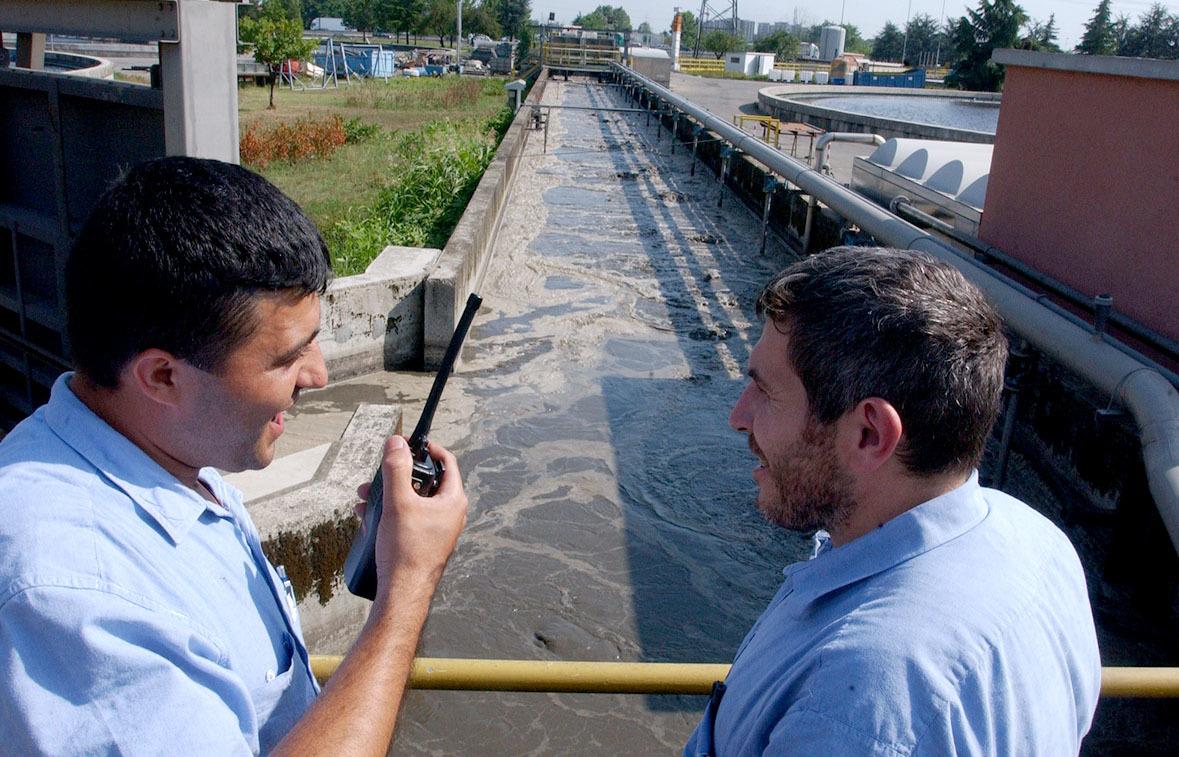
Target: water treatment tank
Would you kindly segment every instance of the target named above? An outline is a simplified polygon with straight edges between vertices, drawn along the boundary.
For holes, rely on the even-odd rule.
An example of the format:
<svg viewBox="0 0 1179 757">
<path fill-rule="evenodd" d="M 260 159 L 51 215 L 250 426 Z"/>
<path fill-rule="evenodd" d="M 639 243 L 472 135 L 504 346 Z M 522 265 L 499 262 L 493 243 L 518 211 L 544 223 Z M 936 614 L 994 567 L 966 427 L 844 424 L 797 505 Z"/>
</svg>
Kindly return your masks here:
<svg viewBox="0 0 1179 757">
<path fill-rule="evenodd" d="M 903 196 L 915 207 L 946 222 L 967 233 L 977 235 L 983 210 L 993 145 L 943 141 L 894 138 L 887 141 L 866 158 L 855 158 L 853 164 L 852 189 L 885 207 L 896 197 Z"/>
<path fill-rule="evenodd" d="M 821 30 L 820 43 L 820 59 L 826 61 L 831 61 L 840 56 L 844 53 L 845 42 L 846 38 L 846 31 L 843 27 L 837 26 L 826 26 Z"/>
</svg>

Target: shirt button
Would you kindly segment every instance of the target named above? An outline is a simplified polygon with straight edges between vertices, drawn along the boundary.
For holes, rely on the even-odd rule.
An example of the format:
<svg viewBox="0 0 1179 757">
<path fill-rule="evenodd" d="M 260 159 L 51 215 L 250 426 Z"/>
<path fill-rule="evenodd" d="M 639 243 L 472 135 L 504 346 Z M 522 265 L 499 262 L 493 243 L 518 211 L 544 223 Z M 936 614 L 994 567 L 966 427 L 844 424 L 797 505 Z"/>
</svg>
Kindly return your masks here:
<svg viewBox="0 0 1179 757">
<path fill-rule="evenodd" d="M 275 671 L 269 669 L 266 673 L 266 681 L 271 682 L 275 679 L 276 675 Z"/>
</svg>

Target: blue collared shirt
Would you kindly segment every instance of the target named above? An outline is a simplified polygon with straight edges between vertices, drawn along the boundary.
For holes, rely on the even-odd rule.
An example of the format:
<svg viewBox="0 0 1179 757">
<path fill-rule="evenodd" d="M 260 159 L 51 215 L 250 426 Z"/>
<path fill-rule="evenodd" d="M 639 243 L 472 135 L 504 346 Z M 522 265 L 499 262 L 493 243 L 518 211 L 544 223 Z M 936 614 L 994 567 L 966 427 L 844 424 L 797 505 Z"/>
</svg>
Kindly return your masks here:
<svg viewBox="0 0 1179 757">
<path fill-rule="evenodd" d="M 200 478 L 224 507 L 218 507 L 185 486 L 87 408 L 70 390 L 68 373 L 57 380 L 48 403 L 16 427 L 0 444 L 0 717 L 1 750 L 12 753 L 250 754 L 271 749 L 307 709 L 317 693 L 288 583 L 264 558 L 258 535 L 236 491 L 212 469 L 202 469 Z"/>
<path fill-rule="evenodd" d="M 834 549 L 821 532 L 814 559 L 785 568 L 785 581 L 738 650 L 712 729 L 714 754 L 883 755 L 1076 755 L 1097 706 L 1101 667 L 1083 570 L 1069 541 L 1054 525 L 1024 504 L 1000 492 L 979 487 L 976 474 L 963 486 L 914 508 L 866 535 Z M 684 750 L 685 755 L 709 754 L 708 725 L 701 724 Z"/>
</svg>

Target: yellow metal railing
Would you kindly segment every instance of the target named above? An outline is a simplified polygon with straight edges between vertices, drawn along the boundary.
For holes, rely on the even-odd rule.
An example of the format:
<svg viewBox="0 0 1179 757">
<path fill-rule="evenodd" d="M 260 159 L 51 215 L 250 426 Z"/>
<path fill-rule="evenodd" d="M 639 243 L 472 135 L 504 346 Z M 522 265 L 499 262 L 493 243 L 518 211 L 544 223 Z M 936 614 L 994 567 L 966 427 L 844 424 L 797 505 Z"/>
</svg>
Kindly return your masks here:
<svg viewBox="0 0 1179 757">
<path fill-rule="evenodd" d="M 744 132 L 745 122 L 755 122 L 761 127 L 761 140 L 768 144 L 773 144 L 774 148 L 779 148 L 781 121 L 771 116 L 736 114 L 732 118 L 734 125 Z"/>
<path fill-rule="evenodd" d="M 714 681 L 723 680 L 731 667 L 727 664 L 685 663 L 646 663 L 419 658 L 414 663 L 409 682 L 414 689 L 491 691 L 660 694 L 708 694 Z M 1113 698 L 1179 698 L 1179 668 L 1105 667 L 1102 674 L 1101 696 Z M 342 658 L 338 656 L 311 656 L 312 671 L 319 681 L 326 681 L 339 665 Z"/>
<path fill-rule="evenodd" d="M 723 72 L 725 69 L 725 64 L 723 60 L 716 59 L 715 57 L 705 58 L 698 58 L 681 56 L 679 62 L 680 71 L 688 73 L 707 72 Z"/>
<path fill-rule="evenodd" d="M 543 47 L 544 62 L 549 66 L 574 65 L 600 65 L 604 66 L 612 62 L 621 62 L 621 50 L 612 46 L 591 46 L 545 43 Z"/>
</svg>

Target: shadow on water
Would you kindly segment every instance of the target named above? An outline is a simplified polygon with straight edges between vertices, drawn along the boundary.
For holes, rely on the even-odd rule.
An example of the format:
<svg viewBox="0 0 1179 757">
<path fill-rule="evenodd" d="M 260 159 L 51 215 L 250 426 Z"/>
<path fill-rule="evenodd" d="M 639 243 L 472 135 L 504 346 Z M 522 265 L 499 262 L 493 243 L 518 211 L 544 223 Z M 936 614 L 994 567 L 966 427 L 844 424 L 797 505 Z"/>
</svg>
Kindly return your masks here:
<svg viewBox="0 0 1179 757">
<path fill-rule="evenodd" d="M 754 507 L 756 489 L 749 474 L 754 462 L 743 436 L 728 429 L 727 414 L 744 386 L 743 370 L 760 329 L 753 308 L 758 290 L 775 268 L 757 256 L 755 242 L 735 235 L 725 215 L 747 213 L 731 196 L 723 210 L 715 209 L 716 181 L 702 170 L 692 179 L 666 169 L 655 175 L 650 153 L 669 148 L 670 135 L 661 133 L 661 144 L 650 144 L 658 126 L 639 131 L 642 142 L 632 140 L 625 119 L 571 120 L 569 130 L 589 123 L 608 146 L 600 155 L 618 180 L 616 193 L 561 186 L 545 194 L 545 204 L 628 215 L 638 233 L 614 244 L 638 250 L 635 275 L 655 281 L 660 297 L 638 304 L 635 316 L 673 334 L 689 375 L 681 379 L 637 378 L 606 374 L 601 384 L 625 525 L 625 539 L 640 652 L 644 660 L 695 662 L 727 661 L 780 582 L 780 567 L 803 556 L 810 541 L 766 525 Z M 616 338 L 606 344 L 608 360 L 633 369 L 658 359 L 651 342 Z M 648 697 L 651 710 L 699 710 L 699 702 L 684 698 Z M 619 105 L 603 90 L 588 89 L 589 104 L 606 107 Z M 687 166 L 691 156 L 685 147 L 670 159 Z M 564 240 L 551 233 L 544 243 L 559 252 Z M 570 213 L 564 220 L 576 226 L 581 219 Z"/>
</svg>

